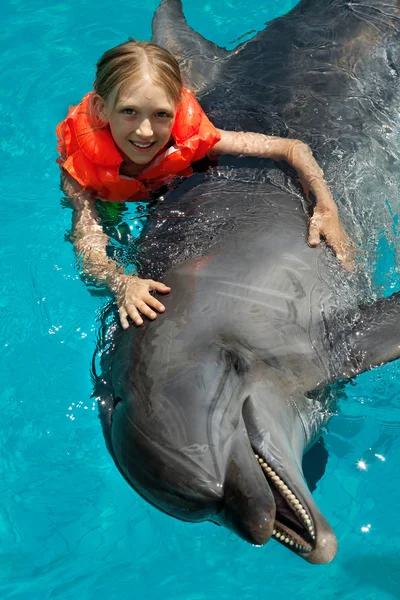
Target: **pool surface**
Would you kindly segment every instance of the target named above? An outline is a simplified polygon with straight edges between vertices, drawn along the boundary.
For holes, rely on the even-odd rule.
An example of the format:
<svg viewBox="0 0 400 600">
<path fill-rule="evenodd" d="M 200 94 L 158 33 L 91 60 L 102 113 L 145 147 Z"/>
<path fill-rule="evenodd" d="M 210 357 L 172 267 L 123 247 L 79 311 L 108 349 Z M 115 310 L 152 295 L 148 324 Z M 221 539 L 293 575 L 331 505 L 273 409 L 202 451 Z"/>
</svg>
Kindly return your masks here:
<svg viewBox="0 0 400 600">
<path fill-rule="evenodd" d="M 90 366 L 102 312 L 108 296 L 91 294 L 79 277 L 71 245 L 66 238 L 71 225 L 71 210 L 62 206 L 55 146 L 54 126 L 65 116 L 69 104 L 76 104 L 91 87 L 96 59 L 107 49 L 129 38 L 149 39 L 152 15 L 159 1 L 72 0 L 62 3 L 9 0 L 2 10 L 0 70 L 2 74 L 0 104 L 0 192 L 3 229 L 1 246 L 2 290 L 0 297 L 1 400 L 0 557 L 0 599 L 160 600 L 278 600 L 339 599 L 386 600 L 400 597 L 400 441 L 400 362 L 363 375 L 346 387 L 346 396 L 324 437 L 330 456 L 327 470 L 315 493 L 317 503 L 337 534 L 340 551 L 332 564 L 320 566 L 309 565 L 273 541 L 264 548 L 254 548 L 213 524 L 185 525 L 158 512 L 136 495 L 120 476 L 105 448 L 91 387 Z M 184 10 L 190 25 L 220 45 L 233 48 L 242 34 L 263 28 L 264 22 L 288 11 L 296 1 L 183 0 Z M 381 243 L 376 284 L 389 293 L 399 282 L 388 247 Z M 130 220 L 134 233 L 140 233 L 141 222 L 131 211 Z"/>
</svg>

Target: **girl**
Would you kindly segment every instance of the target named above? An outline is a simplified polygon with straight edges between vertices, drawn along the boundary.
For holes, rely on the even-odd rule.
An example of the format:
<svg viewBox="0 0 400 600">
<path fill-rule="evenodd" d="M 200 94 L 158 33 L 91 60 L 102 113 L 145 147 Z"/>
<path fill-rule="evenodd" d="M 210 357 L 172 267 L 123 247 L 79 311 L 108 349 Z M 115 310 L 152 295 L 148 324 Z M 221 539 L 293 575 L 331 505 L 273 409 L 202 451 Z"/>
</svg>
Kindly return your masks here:
<svg viewBox="0 0 400 600">
<path fill-rule="evenodd" d="M 307 145 L 298 140 L 271 137 L 260 134 L 217 130 L 210 122 L 191 92 L 183 87 L 179 64 L 169 52 L 152 43 L 130 40 L 107 51 L 98 62 L 94 90 L 85 96 L 80 104 L 70 109 L 67 118 L 57 126 L 63 190 L 71 199 L 74 208 L 73 239 L 75 248 L 82 257 L 82 271 L 115 294 L 121 323 L 125 329 L 129 326 L 128 317 L 137 325 L 143 325 L 142 314 L 151 319 L 166 309 L 150 292 L 168 293 L 170 289 L 162 283 L 125 274 L 107 255 L 108 236 L 103 232 L 95 206 L 95 198 L 111 202 L 134 201 L 149 199 L 154 192 L 176 175 L 184 175 L 191 164 L 210 153 L 217 155 L 222 153 L 270 158 L 274 160 L 285 160 L 296 169 L 305 189 L 312 191 L 316 199 L 316 206 L 310 222 L 308 241 L 311 246 L 317 246 L 322 235 L 341 260 L 347 263 L 350 241 L 339 220 L 337 208 L 320 169 Z"/>
</svg>

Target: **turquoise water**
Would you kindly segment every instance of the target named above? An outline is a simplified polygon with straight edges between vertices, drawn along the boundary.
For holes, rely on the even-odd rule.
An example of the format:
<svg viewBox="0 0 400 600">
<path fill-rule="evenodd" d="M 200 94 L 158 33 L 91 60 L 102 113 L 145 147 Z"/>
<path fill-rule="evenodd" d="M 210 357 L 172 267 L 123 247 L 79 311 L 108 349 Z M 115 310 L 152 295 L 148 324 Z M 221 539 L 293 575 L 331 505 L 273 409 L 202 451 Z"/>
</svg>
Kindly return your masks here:
<svg viewBox="0 0 400 600">
<path fill-rule="evenodd" d="M 78 102 L 92 84 L 95 62 L 103 51 L 133 35 L 141 39 L 150 37 L 150 22 L 158 0 L 95 3 L 87 0 L 59 3 L 9 0 L 2 12 L 0 71 L 2 76 L 0 106 L 0 189 L 2 221 L 0 319 L 1 387 L 0 572 L 0 597 L 31 600 L 62 599 L 220 600 L 243 599 L 344 599 L 383 600 L 400 597 L 399 484 L 400 387 L 398 383 L 399 365 L 393 364 L 358 378 L 348 391 L 325 437 L 330 456 L 327 471 L 315 493 L 316 500 L 337 533 L 340 551 L 332 565 L 310 566 L 274 542 L 261 549 L 251 547 L 224 530 L 210 524 L 190 525 L 172 520 L 146 504 L 122 481 L 105 448 L 95 406 L 91 398 L 90 365 L 105 297 L 91 295 L 78 277 L 71 245 L 64 239 L 71 222 L 71 212 L 60 204 L 59 177 L 55 162 L 54 125 L 65 116 L 68 105 Z M 216 42 L 232 48 L 241 34 L 262 28 L 265 21 L 289 10 L 295 1 L 246 2 L 234 0 L 186 1 L 184 7 L 189 23 Z M 388 290 L 393 283 L 382 275 L 382 283 Z M 359 460 L 365 461 L 366 470 L 358 468 Z M 131 226 L 139 226 L 132 215 Z M 382 256 L 382 268 L 389 266 Z"/>
</svg>

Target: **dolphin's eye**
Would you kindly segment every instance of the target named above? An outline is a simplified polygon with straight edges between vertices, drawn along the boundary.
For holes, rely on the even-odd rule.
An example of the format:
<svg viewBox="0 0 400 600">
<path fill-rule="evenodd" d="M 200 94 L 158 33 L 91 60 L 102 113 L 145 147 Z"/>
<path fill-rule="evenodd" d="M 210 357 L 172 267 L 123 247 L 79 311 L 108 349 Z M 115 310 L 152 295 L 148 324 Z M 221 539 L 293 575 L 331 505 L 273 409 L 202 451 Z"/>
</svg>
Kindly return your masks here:
<svg viewBox="0 0 400 600">
<path fill-rule="evenodd" d="M 238 375 L 242 375 L 246 373 L 247 369 L 247 365 L 245 361 L 241 355 L 235 350 L 231 349 L 225 351 L 229 362 Z"/>
<path fill-rule="evenodd" d="M 247 370 L 247 366 L 245 361 L 242 356 L 238 354 L 236 357 L 234 364 L 234 369 L 235 367 L 236 372 L 243 375 Z"/>
</svg>

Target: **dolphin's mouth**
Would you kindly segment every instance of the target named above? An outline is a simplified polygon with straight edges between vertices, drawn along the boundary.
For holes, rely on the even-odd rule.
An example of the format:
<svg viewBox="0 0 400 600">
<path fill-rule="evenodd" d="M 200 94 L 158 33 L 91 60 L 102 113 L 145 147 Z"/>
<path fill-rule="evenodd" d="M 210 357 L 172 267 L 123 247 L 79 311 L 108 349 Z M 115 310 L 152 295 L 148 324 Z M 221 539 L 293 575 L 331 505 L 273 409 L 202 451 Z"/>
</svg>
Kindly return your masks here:
<svg viewBox="0 0 400 600">
<path fill-rule="evenodd" d="M 263 471 L 269 484 L 274 497 L 276 508 L 276 515 L 272 537 L 290 549 L 298 553 L 306 554 L 315 549 L 316 541 L 315 528 L 311 514 L 301 502 L 290 488 L 263 458 L 256 454 L 254 454 Z"/>
</svg>

